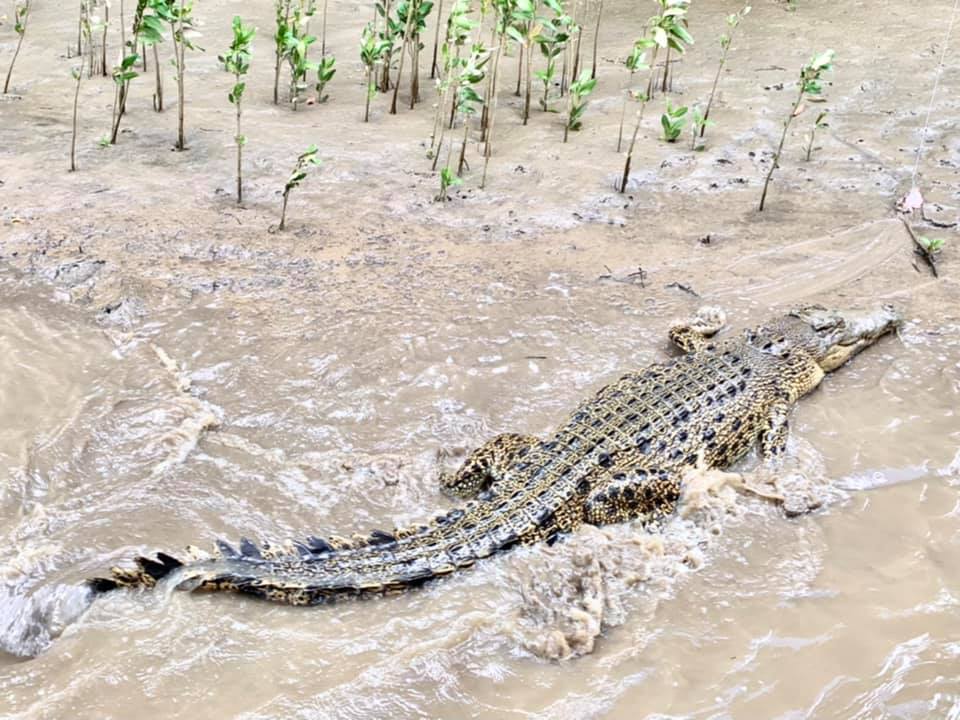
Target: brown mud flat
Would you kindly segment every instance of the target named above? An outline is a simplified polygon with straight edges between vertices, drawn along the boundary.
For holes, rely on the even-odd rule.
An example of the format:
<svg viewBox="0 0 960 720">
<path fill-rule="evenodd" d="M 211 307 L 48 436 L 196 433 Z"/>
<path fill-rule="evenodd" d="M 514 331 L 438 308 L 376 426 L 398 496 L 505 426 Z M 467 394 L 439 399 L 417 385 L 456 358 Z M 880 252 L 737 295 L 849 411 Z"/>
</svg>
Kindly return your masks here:
<svg viewBox="0 0 960 720">
<path fill-rule="evenodd" d="M 84 81 L 78 173 L 68 174 L 70 62 L 62 55 L 75 30 L 72 19 L 50 0 L 38 0 L 12 85 L 19 98 L 0 101 L 0 535 L 6 554 L 0 603 L 0 713 L 21 717 L 506 717 L 949 717 L 960 712 L 956 613 L 960 598 L 960 458 L 960 312 L 954 230 L 932 232 L 948 239 L 939 282 L 914 265 L 910 242 L 891 208 L 907 189 L 951 3 L 916 8 L 890 3 L 756 3 L 734 45 L 704 153 L 658 140 L 659 99 L 651 108 L 627 195 L 611 190 L 623 162 L 614 151 L 625 53 L 649 11 L 608 2 L 600 50 L 599 83 L 580 131 L 563 146 L 560 116 L 536 112 L 523 129 L 515 97 L 503 92 L 488 190 L 480 191 L 477 161 L 451 203 L 432 203 L 437 183 L 424 156 L 432 119 L 430 101 L 392 117 L 378 96 L 371 124 L 361 124 L 363 86 L 356 48 L 367 5 L 332 2 L 328 43 L 341 65 L 326 104 L 297 111 L 271 105 L 270 3 L 244 10 L 259 29 L 247 100 L 246 204 L 233 203 L 232 109 L 225 99 L 229 80 L 215 63 L 238 5 L 217 0 L 196 5 L 206 52 L 188 60 L 188 152 L 172 153 L 176 109 L 152 113 L 149 77 L 135 80 L 119 145 L 101 150 L 113 95 L 109 81 Z M 847 305 L 892 302 L 909 318 L 904 330 L 831 377 L 793 416 L 794 456 L 828 501 L 821 512 L 790 520 L 768 505 L 723 490 L 659 535 L 631 526 L 585 531 L 551 548 L 528 548 L 403 597 L 303 611 L 234 598 L 161 593 L 110 596 L 85 611 L 75 583 L 140 550 L 173 549 L 219 537 L 283 538 L 324 531 L 351 532 L 420 520 L 445 503 L 433 483 L 437 449 L 472 447 L 498 431 L 545 432 L 585 395 L 620 372 L 665 356 L 668 322 L 706 302 L 724 305 L 736 326 L 758 321 L 772 309 L 810 300 Z M 797 119 L 763 215 L 754 209 L 793 78 L 813 51 L 838 51 L 827 95 L 831 122 L 809 164 L 800 155 L 809 112 Z M 929 201 L 958 207 L 960 74 L 948 61 L 934 105 L 918 179 Z M 724 18 L 737 4 L 704 2 L 690 11 L 696 46 L 678 65 L 673 99 L 692 104 L 708 93 Z M 325 164 L 292 198 L 287 233 L 274 233 L 283 181 L 294 156 L 315 141 Z M 12 52 L 12 30 L 0 27 L 0 58 Z"/>
</svg>

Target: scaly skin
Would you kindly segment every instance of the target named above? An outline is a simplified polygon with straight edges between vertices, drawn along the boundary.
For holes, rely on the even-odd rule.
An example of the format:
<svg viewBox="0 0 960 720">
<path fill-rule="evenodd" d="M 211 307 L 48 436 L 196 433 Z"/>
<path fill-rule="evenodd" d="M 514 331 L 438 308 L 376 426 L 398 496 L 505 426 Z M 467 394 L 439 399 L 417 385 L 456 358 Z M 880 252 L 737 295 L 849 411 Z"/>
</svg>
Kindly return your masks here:
<svg viewBox="0 0 960 720">
<path fill-rule="evenodd" d="M 889 306 L 866 313 L 835 312 L 811 305 L 730 340 L 709 340 L 723 325 L 723 312 L 704 308 L 692 321 L 672 327 L 670 337 L 686 354 L 621 377 L 581 405 L 553 435 L 545 440 L 523 435 L 499 435 L 474 452 L 455 475 L 441 479 L 446 491 L 471 500 L 424 525 L 387 533 L 379 531 L 357 542 L 309 539 L 290 554 L 270 553 L 243 539 L 238 551 L 221 541 L 219 558 L 185 563 L 161 552 L 156 560 L 138 557 L 136 569 L 113 568 L 112 578 L 89 581 L 95 592 L 122 586 L 151 586 L 174 570 L 180 572 L 179 588 L 239 592 L 291 604 L 311 604 L 340 597 L 397 591 L 453 572 L 520 543 L 552 542 L 559 534 L 573 532 L 583 523 L 606 524 L 634 519 L 651 520 L 671 514 L 679 498 L 683 474 L 692 468 L 727 468 L 759 440 L 763 457 L 772 461 L 784 450 L 789 407 L 819 384 L 825 374 L 899 324 L 898 316 Z"/>
</svg>

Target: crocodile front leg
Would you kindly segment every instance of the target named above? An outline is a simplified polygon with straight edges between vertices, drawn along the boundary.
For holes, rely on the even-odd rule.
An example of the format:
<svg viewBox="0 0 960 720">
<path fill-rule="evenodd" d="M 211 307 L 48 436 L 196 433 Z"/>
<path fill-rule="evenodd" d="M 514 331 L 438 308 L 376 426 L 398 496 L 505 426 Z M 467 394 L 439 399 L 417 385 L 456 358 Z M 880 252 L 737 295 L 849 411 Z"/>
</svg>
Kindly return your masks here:
<svg viewBox="0 0 960 720">
<path fill-rule="evenodd" d="M 472 452 L 454 474 L 441 473 L 440 478 L 441 490 L 446 494 L 466 499 L 475 497 L 481 492 L 503 479 L 506 470 L 517 461 L 520 455 L 541 442 L 537 437 L 528 435 L 505 433 L 496 436 Z"/>
<path fill-rule="evenodd" d="M 680 495 L 680 477 L 662 470 L 635 468 L 627 472 L 614 472 L 605 480 L 597 484 L 587 497 L 584 506 L 584 522 L 595 525 L 613 524 L 641 518 L 652 518 L 673 513 Z"/>
<path fill-rule="evenodd" d="M 710 306 L 705 306 L 700 308 L 694 316 L 686 321 L 675 324 L 670 329 L 668 334 L 671 341 L 681 350 L 687 354 L 704 350 L 708 343 L 708 339 L 721 330 L 726 325 L 726 315 L 721 308 Z"/>
<path fill-rule="evenodd" d="M 789 405 L 786 401 L 774 403 L 771 407 L 765 426 L 761 431 L 759 440 L 762 458 L 770 465 L 775 465 L 783 455 L 785 451 L 789 428 L 788 417 Z"/>
</svg>

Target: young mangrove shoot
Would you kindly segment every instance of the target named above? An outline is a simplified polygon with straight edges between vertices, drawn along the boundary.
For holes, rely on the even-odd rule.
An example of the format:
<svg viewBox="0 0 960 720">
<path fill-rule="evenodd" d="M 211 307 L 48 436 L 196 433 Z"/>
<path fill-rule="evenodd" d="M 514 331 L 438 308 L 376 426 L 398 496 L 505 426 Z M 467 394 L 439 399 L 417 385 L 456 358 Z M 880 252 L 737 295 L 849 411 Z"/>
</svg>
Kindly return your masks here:
<svg viewBox="0 0 960 720">
<path fill-rule="evenodd" d="M 828 50 L 815 56 L 801 68 L 797 94 L 788 114 L 783 122 L 783 131 L 776 151 L 765 179 L 758 210 L 762 212 L 764 207 L 769 185 L 775 171 L 779 166 L 779 161 L 790 124 L 794 118 L 803 112 L 803 98 L 818 100 L 822 92 L 821 75 L 832 68 L 834 50 Z"/>
<path fill-rule="evenodd" d="M 827 128 L 829 126 L 826 120 L 829 111 L 825 110 L 818 113 L 813 125 L 807 135 L 807 144 L 805 156 L 805 159 L 808 163 L 811 159 L 812 153 L 814 146 L 815 133 L 819 129 Z"/>
<path fill-rule="evenodd" d="M 236 188 L 238 205 L 242 203 L 242 150 L 246 143 L 246 138 L 242 133 L 242 99 L 246 84 L 244 79 L 250 68 L 251 50 L 250 45 L 255 32 L 255 28 L 243 24 L 240 16 L 234 16 L 232 23 L 233 38 L 229 50 L 218 58 L 226 71 L 234 76 L 234 83 L 228 95 L 228 100 L 234 105 L 236 113 L 236 131 L 235 135 L 236 153 Z"/>
<path fill-rule="evenodd" d="M 743 19 L 751 10 L 751 6 L 747 5 L 738 12 L 727 16 L 726 21 L 728 27 L 728 31 L 720 36 L 721 55 L 717 70 L 703 116 L 705 121 L 700 130 L 700 136 L 703 137 L 714 98 L 723 69 L 725 65 L 734 34 Z"/>
<path fill-rule="evenodd" d="M 317 156 L 318 150 L 316 145 L 311 144 L 303 153 L 298 156 L 294 167 L 284 187 L 282 198 L 282 209 L 280 222 L 278 226 L 279 231 L 285 230 L 285 221 L 288 202 L 291 191 L 300 186 L 307 176 L 311 166 L 318 166 L 321 162 Z"/>
<path fill-rule="evenodd" d="M 647 24 L 645 36 L 636 42 L 643 48 L 652 47 L 653 51 L 652 59 L 649 64 L 647 92 L 632 92 L 633 97 L 638 103 L 635 124 L 628 147 L 620 182 L 617 188 L 619 192 L 625 193 L 629 182 L 632 159 L 642 120 L 645 106 L 652 94 L 656 55 L 659 49 L 672 48 L 682 55 L 687 44 L 691 43 L 692 39 L 682 23 L 686 14 L 687 0 L 658 0 L 661 10 L 659 14 L 650 18 Z M 644 57 L 640 62 L 646 65 Z"/>
<path fill-rule="evenodd" d="M 594 90 L 597 81 L 585 69 L 581 74 L 580 78 L 570 85 L 568 99 L 567 121 L 564 128 L 564 137 L 563 142 L 567 143 L 569 131 L 579 131 L 582 127 L 582 118 L 587 106 L 586 97 Z"/>
<path fill-rule="evenodd" d="M 366 78 L 366 92 L 363 122 L 369 122 L 370 106 L 370 101 L 377 91 L 377 81 L 375 77 L 375 72 L 384 55 L 390 53 L 390 42 L 379 37 L 372 23 L 368 23 L 364 28 L 361 38 L 360 47 L 361 62 L 364 67 Z"/>
<path fill-rule="evenodd" d="M 546 59 L 546 68 L 535 72 L 535 77 L 543 83 L 543 96 L 539 102 L 541 109 L 545 112 L 550 111 L 549 100 L 549 91 L 553 84 L 556 73 L 557 58 L 562 54 L 570 38 L 570 28 L 572 24 L 572 18 L 566 14 L 560 0 L 543 0 L 544 4 L 555 13 L 555 18 L 538 18 L 539 31 L 535 38 L 542 54 Z"/>
<path fill-rule="evenodd" d="M 666 142 L 674 142 L 679 138 L 682 133 L 687 117 L 688 108 L 685 106 L 674 107 L 671 102 L 667 99 L 665 111 L 661 116 L 661 125 L 663 132 L 663 137 Z"/>
<path fill-rule="evenodd" d="M 698 141 L 702 138 L 704 129 L 708 125 L 716 124 L 712 120 L 708 120 L 699 106 L 695 106 L 690 113 L 692 133 L 691 134 L 691 150 L 696 151 L 700 151 L 705 148 L 705 144 Z"/>
<path fill-rule="evenodd" d="M 634 97 L 633 79 L 636 72 L 650 69 L 646 62 L 646 51 L 655 45 L 654 41 L 648 38 L 641 38 L 634 43 L 630 54 L 626 59 L 625 64 L 630 73 L 621 113 L 618 134 L 617 153 L 622 151 L 623 132 L 628 101 Z"/>
<path fill-rule="evenodd" d="M 326 86 L 336 74 L 336 59 L 334 55 L 324 55 L 316 65 L 317 71 L 317 80 L 315 86 L 317 103 L 325 103 L 330 96 L 324 93 Z"/>
<path fill-rule="evenodd" d="M 17 44 L 7 72 L 3 90 L 4 95 L 8 93 L 12 74 L 16 60 L 20 52 L 28 23 L 31 6 L 30 0 L 16 3 L 14 7 L 14 28 L 15 32 L 18 36 Z"/>
</svg>

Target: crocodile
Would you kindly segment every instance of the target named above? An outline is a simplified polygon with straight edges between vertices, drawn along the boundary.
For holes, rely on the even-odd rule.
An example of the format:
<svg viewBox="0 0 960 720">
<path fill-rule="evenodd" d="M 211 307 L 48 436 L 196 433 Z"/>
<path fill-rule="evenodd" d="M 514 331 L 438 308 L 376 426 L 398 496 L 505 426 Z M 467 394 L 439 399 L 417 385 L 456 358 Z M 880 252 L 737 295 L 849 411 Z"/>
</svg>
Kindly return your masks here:
<svg viewBox="0 0 960 720">
<path fill-rule="evenodd" d="M 515 434 L 500 434 L 470 454 L 455 473 L 440 477 L 444 491 L 461 499 L 460 504 L 425 524 L 348 539 L 312 537 L 277 549 L 242 539 L 237 548 L 219 539 L 214 557 L 181 559 L 165 553 L 136 558 L 134 567 L 112 567 L 111 576 L 86 581 L 96 594 L 122 587 L 151 587 L 167 576 L 183 590 L 231 591 L 295 605 L 309 605 L 342 598 L 396 592 L 474 565 L 477 561 L 521 544 L 552 542 L 584 523 L 599 525 L 636 520 L 656 523 L 670 515 L 678 504 L 685 474 L 695 468 L 723 470 L 758 443 L 764 463 L 781 463 L 787 441 L 789 409 L 831 371 L 899 325 L 900 317 L 890 305 L 866 311 L 834 310 L 810 304 L 728 339 L 714 337 L 725 324 L 725 314 L 719 308 L 701 308 L 691 319 L 671 326 L 668 336 L 683 354 L 622 376 L 582 403 L 551 436 L 544 438 Z"/>
</svg>

